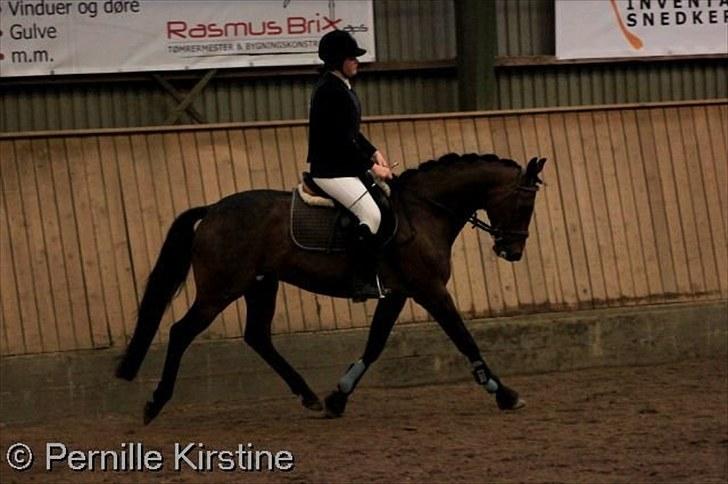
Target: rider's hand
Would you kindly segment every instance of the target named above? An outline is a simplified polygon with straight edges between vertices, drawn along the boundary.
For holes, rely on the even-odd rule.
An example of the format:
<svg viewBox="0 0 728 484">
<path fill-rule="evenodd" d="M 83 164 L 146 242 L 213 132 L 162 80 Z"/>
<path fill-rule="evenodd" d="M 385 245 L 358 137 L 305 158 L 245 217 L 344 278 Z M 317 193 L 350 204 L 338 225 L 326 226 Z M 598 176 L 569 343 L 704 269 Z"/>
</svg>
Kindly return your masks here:
<svg viewBox="0 0 728 484">
<path fill-rule="evenodd" d="M 378 177 L 382 179 L 387 180 L 392 178 L 392 173 L 390 169 L 386 166 L 376 163 L 371 167 L 372 172 Z"/>
<path fill-rule="evenodd" d="M 389 168 L 389 163 L 388 161 L 381 152 L 377 150 L 374 154 L 373 156 L 373 160 L 375 164 L 383 166 Z"/>
</svg>

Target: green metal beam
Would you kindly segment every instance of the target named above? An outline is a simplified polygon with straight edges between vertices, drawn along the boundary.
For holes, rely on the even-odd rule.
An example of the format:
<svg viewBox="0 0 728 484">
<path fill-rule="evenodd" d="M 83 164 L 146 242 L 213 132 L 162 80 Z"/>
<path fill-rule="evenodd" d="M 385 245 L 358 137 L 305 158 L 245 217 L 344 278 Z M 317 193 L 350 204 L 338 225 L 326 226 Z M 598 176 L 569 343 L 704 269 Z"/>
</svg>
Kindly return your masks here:
<svg viewBox="0 0 728 484">
<path fill-rule="evenodd" d="M 459 106 L 461 110 L 483 110 L 492 109 L 495 96 L 496 83 L 494 70 L 497 50 L 496 8 L 494 0 L 455 0 L 455 6 L 457 37 L 458 83 L 459 89 Z"/>
<path fill-rule="evenodd" d="M 171 125 L 176 123 L 180 119 L 184 112 L 189 109 L 197 96 L 203 91 L 212 78 L 217 73 L 217 69 L 209 69 L 206 73 L 197 83 L 193 88 L 174 110 L 168 115 L 163 124 L 166 125 Z"/>
<path fill-rule="evenodd" d="M 180 104 L 185 101 L 185 96 L 178 91 L 172 84 L 157 73 L 152 73 L 151 75 L 160 85 L 167 92 Z M 193 105 L 189 104 L 186 108 L 187 113 L 196 121 L 201 124 L 207 123 L 203 115 L 199 113 Z"/>
</svg>

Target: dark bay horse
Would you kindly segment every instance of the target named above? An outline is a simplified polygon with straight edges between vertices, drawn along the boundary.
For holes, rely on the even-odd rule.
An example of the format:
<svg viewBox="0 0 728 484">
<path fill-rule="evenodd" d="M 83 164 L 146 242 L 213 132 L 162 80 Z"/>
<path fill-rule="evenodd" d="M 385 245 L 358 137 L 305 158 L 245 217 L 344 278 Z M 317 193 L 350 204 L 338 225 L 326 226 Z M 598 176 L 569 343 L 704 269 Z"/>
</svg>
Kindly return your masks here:
<svg viewBox="0 0 728 484">
<path fill-rule="evenodd" d="M 299 373 L 278 353 L 271 340 L 271 324 L 280 280 L 320 294 L 348 298 L 353 264 L 346 255 L 303 251 L 293 243 L 289 234 L 290 192 L 267 190 L 253 190 L 229 196 L 211 205 L 189 209 L 174 220 L 149 278 L 140 306 L 135 331 L 115 374 L 121 379 L 134 380 L 159 326 L 161 317 L 192 267 L 196 285 L 196 298 L 186 314 L 171 327 L 166 358 L 160 382 L 144 410 L 144 424 L 155 418 L 171 397 L 183 353 L 195 337 L 208 327 L 219 313 L 241 296 L 246 299 L 247 313 L 244 340 L 286 381 L 292 392 L 300 397 L 305 408 L 320 411 L 324 406 Z M 475 380 L 494 396 L 500 409 L 513 409 L 523 405 L 516 392 L 504 385 L 488 367 L 462 319 L 446 286 L 451 274 L 451 248 L 457 236 L 477 209 L 485 209 L 492 226 L 475 219 L 492 233 L 496 255 L 510 261 L 519 261 L 525 246 L 544 159 L 533 158 L 524 171 L 516 162 L 491 155 L 449 155 L 423 163 L 416 169 L 408 170 L 392 182 L 392 206 L 400 221 L 400 230 L 384 251 L 381 270 L 382 280 L 392 292 L 377 304 L 363 358 L 352 364 L 324 403 L 328 416 L 341 416 L 349 396 L 369 366 L 377 360 L 408 297 L 412 297 L 431 314 L 471 364 Z"/>
</svg>

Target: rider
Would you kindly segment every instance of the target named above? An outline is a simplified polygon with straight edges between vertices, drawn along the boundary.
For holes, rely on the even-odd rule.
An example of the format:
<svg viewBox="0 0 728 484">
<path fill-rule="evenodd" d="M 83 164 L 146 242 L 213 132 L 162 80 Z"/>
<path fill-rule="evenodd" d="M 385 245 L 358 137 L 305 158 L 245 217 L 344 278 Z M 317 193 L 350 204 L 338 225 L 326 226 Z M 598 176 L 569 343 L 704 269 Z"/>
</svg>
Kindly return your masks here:
<svg viewBox="0 0 728 484">
<path fill-rule="evenodd" d="M 360 223 L 355 231 L 352 249 L 356 268 L 354 284 L 354 299 L 361 300 L 368 297 L 381 298 L 384 294 L 378 279 L 376 265 L 377 256 L 374 238 L 380 228 L 381 212 L 362 181 L 368 169 L 382 179 L 389 179 L 393 176 L 385 156 L 372 145 L 360 131 L 361 115 L 360 101 L 351 87 L 350 81 L 357 73 L 359 63 L 357 57 L 366 53 L 349 33 L 341 30 L 334 30 L 323 36 L 319 42 L 318 55 L 324 63 L 321 76 L 314 89 L 311 100 L 309 118 L 309 139 L 308 160 L 312 177 L 317 185 L 356 216 Z"/>
</svg>

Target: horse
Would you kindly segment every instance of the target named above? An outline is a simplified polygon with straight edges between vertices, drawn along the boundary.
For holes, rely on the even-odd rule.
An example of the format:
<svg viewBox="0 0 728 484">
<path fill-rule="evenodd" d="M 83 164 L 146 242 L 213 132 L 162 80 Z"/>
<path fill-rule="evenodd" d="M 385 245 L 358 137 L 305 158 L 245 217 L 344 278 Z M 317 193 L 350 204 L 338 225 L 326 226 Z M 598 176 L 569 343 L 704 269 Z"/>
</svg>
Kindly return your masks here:
<svg viewBox="0 0 728 484">
<path fill-rule="evenodd" d="M 512 410 L 524 405 L 517 392 L 504 384 L 488 366 L 466 327 L 446 286 L 451 274 L 451 249 L 458 235 L 469 221 L 492 234 L 496 256 L 515 263 L 522 257 L 545 159 L 532 158 L 524 170 L 517 162 L 489 154 L 449 154 L 407 170 L 391 181 L 391 207 L 400 222 L 397 232 L 381 253 L 380 276 L 390 293 L 377 303 L 362 357 L 350 366 L 335 388 L 322 403 L 303 378 L 272 345 L 271 324 L 276 308 L 276 295 L 281 281 L 324 295 L 349 299 L 354 264 L 346 254 L 305 251 L 293 243 L 289 232 L 290 192 L 271 190 L 250 190 L 228 196 L 213 204 L 191 208 L 179 215 L 172 223 L 147 282 L 139 308 L 135 331 L 116 369 L 117 378 L 133 381 L 157 332 L 163 314 L 192 268 L 196 289 L 195 299 L 184 316 L 172 325 L 160 381 L 144 409 L 144 425 L 152 421 L 171 398 L 183 353 L 194 339 L 232 302 L 243 296 L 247 307 L 244 340 L 280 375 L 305 408 L 333 417 L 343 416 L 347 400 L 367 369 L 377 360 L 408 297 L 426 309 L 470 363 L 477 383 L 494 396 L 499 409 Z M 491 225 L 477 218 L 476 212 L 484 209 Z"/>
</svg>

